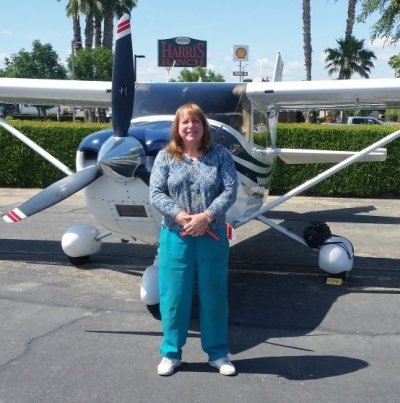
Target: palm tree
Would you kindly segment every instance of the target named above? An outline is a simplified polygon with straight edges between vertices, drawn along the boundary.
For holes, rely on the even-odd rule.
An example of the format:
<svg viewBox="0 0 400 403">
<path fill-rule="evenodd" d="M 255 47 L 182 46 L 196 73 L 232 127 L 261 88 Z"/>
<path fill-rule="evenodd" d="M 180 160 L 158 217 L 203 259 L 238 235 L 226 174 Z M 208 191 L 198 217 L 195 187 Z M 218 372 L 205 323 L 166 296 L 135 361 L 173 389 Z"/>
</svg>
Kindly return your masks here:
<svg viewBox="0 0 400 403">
<path fill-rule="evenodd" d="M 137 4 L 137 0 L 69 0 L 66 8 L 67 16 L 72 18 L 73 22 L 73 28 L 74 36 L 73 41 L 75 45 L 75 51 L 82 49 L 83 45 L 81 30 L 80 19 L 81 14 L 85 16 L 85 48 L 89 49 L 93 47 L 93 43 L 97 47 L 103 46 L 112 50 L 113 42 L 114 16 L 120 17 L 125 13 L 130 13 Z M 102 33 L 102 23 L 104 24 Z"/>
<path fill-rule="evenodd" d="M 137 7 L 137 0 L 102 0 L 103 4 L 104 30 L 103 41 L 102 45 L 107 48 L 112 49 L 113 40 L 114 20 L 114 16 L 119 18 L 125 13 L 130 14 L 133 8 Z"/>
<path fill-rule="evenodd" d="M 98 20 L 101 15 L 103 11 L 103 2 L 100 0 L 80 0 L 80 11 L 85 17 L 85 48 L 89 49 L 93 47 L 94 37 L 94 32 L 95 20 Z M 101 22 L 99 27 L 98 23 L 96 26 L 96 36 L 101 35 Z"/>
<path fill-rule="evenodd" d="M 311 81 L 312 56 L 311 35 L 311 15 L 310 0 L 303 0 L 302 11 L 303 9 L 303 38 L 304 42 L 303 45 L 305 61 L 306 75 L 306 81 Z"/>
<path fill-rule="evenodd" d="M 339 46 L 337 49 L 329 48 L 325 49 L 326 57 L 325 56 L 326 67 L 329 75 L 333 75 L 334 73 L 338 73 L 338 79 L 350 79 L 354 73 L 356 73 L 365 78 L 369 78 L 370 71 L 374 66 L 372 59 L 376 59 L 374 52 L 364 48 L 364 40 L 357 40 L 355 37 L 351 36 L 349 38 L 336 40 Z"/>
<path fill-rule="evenodd" d="M 348 2 L 347 17 L 346 24 L 345 37 L 344 42 L 349 43 L 349 42 L 353 36 L 353 31 L 355 19 L 355 11 L 357 0 L 349 0 Z M 327 115 L 331 120 L 333 122 L 337 121 L 338 118 L 341 117 L 341 121 L 344 123 L 348 115 L 343 111 L 338 111 L 330 110 Z M 330 68 L 334 70 L 328 74 L 332 75 L 335 68 L 335 63 L 334 62 Z M 340 56 L 336 53 L 330 55 L 335 58 L 338 57 L 340 60 Z M 339 75 L 341 78 L 341 74 L 339 71 Z M 337 49 L 333 50 L 337 52 Z M 340 72 L 340 66 L 339 69 Z"/>
<path fill-rule="evenodd" d="M 311 13 L 310 0 L 303 0 L 302 6 L 303 28 L 303 46 L 305 61 L 306 77 L 306 81 L 311 81 L 312 57 L 311 34 Z M 312 119 L 313 113 L 307 111 L 304 113 L 305 121 L 308 123 L 310 123 Z"/>
<path fill-rule="evenodd" d="M 113 40 L 113 22 L 114 16 L 120 17 L 123 13 L 130 13 L 132 9 L 136 6 L 137 0 L 69 0 L 66 8 L 67 16 L 72 17 L 74 34 L 73 42 L 75 52 L 81 50 L 83 45 L 82 40 L 80 21 L 80 15 L 85 15 L 85 28 L 84 32 L 85 36 L 85 50 L 89 51 L 95 46 L 96 48 L 105 47 L 112 50 Z M 84 113 L 90 121 L 94 118 L 93 111 L 89 111 L 89 107 Z M 99 116 L 106 113 L 99 108 Z M 104 35 L 102 35 L 102 24 L 104 21 L 104 26 L 103 31 Z"/>
<path fill-rule="evenodd" d="M 357 2 L 357 0 L 349 0 L 348 7 L 347 17 L 346 26 L 345 37 L 346 39 L 351 37 L 353 33 L 353 29 L 355 20 L 355 10 Z"/>
<path fill-rule="evenodd" d="M 75 52 L 82 49 L 82 38 L 81 33 L 80 16 L 80 12 L 81 0 L 69 0 L 69 1 L 66 7 L 66 15 L 72 18 L 73 24 L 73 43 Z M 62 0 L 56 0 L 59 2 Z"/>
<path fill-rule="evenodd" d="M 355 12 L 357 1 L 358 0 L 349 0 L 348 4 L 347 17 L 346 24 L 345 39 L 351 37 L 353 33 L 353 29 L 355 21 Z M 338 0 L 334 0 L 335 4 Z"/>
<path fill-rule="evenodd" d="M 389 62 L 388 61 L 389 66 L 395 70 L 395 76 L 396 78 L 400 78 L 400 55 L 393 55 L 392 57 L 391 55 Z"/>
<path fill-rule="evenodd" d="M 66 9 L 67 16 L 72 18 L 73 22 L 73 40 L 75 51 L 82 49 L 83 45 L 81 30 L 80 17 L 82 13 L 85 17 L 85 48 L 89 49 L 93 47 L 94 27 L 96 28 L 96 41 L 99 34 L 101 38 L 101 23 L 100 26 L 100 31 L 98 31 L 98 25 L 94 23 L 94 19 L 98 17 L 103 10 L 103 5 L 101 0 L 69 0 Z M 59 2 L 62 0 L 56 0 Z"/>
</svg>

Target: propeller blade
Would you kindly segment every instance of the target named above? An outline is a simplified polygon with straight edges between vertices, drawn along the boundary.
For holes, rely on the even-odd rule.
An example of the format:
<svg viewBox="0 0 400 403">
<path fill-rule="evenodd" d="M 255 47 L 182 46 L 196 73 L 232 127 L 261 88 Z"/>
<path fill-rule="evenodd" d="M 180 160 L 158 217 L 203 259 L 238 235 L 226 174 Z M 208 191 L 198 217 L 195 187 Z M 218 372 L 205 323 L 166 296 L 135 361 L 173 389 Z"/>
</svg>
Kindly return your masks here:
<svg viewBox="0 0 400 403">
<path fill-rule="evenodd" d="M 113 70 L 112 87 L 112 96 L 113 124 L 114 134 L 102 147 L 98 156 L 98 165 L 104 174 L 117 179 L 125 178 L 128 179 L 134 179 L 134 174 L 137 168 L 141 163 L 141 157 L 145 155 L 143 147 L 139 141 L 134 138 L 128 136 L 128 132 L 130 125 L 133 111 L 135 86 L 134 79 L 134 68 L 130 22 L 129 15 L 124 15 L 118 22 Z"/>
<path fill-rule="evenodd" d="M 129 15 L 123 15 L 119 21 L 117 27 L 115 51 L 113 67 L 112 82 L 112 111 L 113 115 L 112 119 L 114 132 L 114 136 L 123 137 L 127 137 L 133 110 L 135 85 L 134 80 L 134 68 L 130 19 Z"/>
<path fill-rule="evenodd" d="M 7 223 L 15 223 L 56 204 L 67 198 L 91 183 L 103 174 L 101 172 L 96 165 L 93 165 L 58 181 L 49 186 L 25 202 L 20 206 L 12 210 L 4 215 L 3 218 Z"/>
</svg>

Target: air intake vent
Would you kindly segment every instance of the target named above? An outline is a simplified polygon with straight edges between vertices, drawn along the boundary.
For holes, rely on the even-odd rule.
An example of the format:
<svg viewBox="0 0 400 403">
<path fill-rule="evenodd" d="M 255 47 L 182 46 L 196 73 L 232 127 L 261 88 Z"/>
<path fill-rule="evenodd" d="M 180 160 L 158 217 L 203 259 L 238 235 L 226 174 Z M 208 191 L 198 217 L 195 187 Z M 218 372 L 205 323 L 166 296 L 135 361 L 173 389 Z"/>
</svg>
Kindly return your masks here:
<svg viewBox="0 0 400 403">
<path fill-rule="evenodd" d="M 119 216 L 124 217 L 148 217 L 145 207 L 142 205 L 116 205 L 116 206 Z"/>
</svg>

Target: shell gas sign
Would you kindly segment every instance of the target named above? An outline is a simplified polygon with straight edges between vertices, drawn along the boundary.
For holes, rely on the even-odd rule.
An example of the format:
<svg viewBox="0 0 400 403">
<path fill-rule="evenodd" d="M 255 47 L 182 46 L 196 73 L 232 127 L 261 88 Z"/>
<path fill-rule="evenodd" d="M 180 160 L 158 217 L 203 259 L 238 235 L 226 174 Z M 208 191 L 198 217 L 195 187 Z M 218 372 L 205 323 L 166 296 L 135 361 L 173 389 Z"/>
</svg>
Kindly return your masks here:
<svg viewBox="0 0 400 403">
<path fill-rule="evenodd" d="M 247 45 L 234 45 L 233 50 L 233 60 L 236 61 L 248 61 L 249 50 L 249 46 Z"/>
</svg>

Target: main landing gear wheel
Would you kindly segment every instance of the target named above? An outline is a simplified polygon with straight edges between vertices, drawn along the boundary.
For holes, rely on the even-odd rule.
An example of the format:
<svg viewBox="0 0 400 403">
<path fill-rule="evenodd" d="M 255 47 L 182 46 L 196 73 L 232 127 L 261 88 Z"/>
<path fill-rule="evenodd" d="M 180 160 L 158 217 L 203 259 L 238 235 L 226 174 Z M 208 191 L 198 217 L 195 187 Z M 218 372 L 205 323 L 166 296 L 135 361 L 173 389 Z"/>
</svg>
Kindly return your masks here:
<svg viewBox="0 0 400 403">
<path fill-rule="evenodd" d="M 354 263 L 354 249 L 352 243 L 346 238 L 338 236 L 331 236 L 323 242 L 323 244 L 319 247 L 318 262 L 320 269 L 330 274 L 347 277 L 349 271 L 351 271 Z"/>
</svg>

